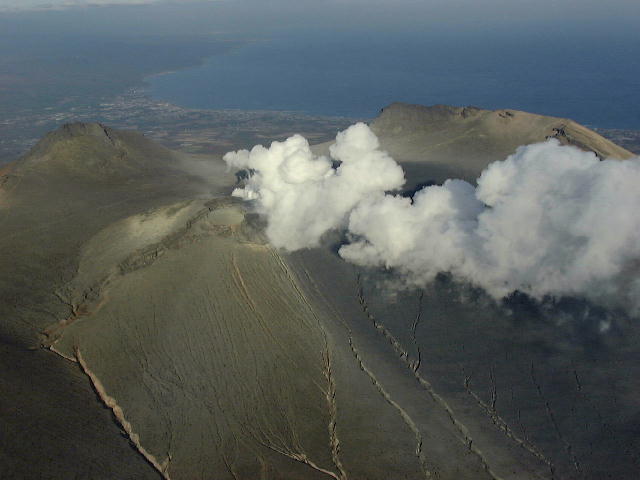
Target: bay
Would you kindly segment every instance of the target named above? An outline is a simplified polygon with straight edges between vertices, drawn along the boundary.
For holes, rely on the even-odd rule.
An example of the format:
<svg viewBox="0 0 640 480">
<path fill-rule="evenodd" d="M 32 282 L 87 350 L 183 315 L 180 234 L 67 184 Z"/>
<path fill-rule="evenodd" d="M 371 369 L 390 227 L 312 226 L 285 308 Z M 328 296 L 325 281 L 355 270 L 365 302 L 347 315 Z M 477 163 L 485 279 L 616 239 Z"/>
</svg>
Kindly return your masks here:
<svg viewBox="0 0 640 480">
<path fill-rule="evenodd" d="M 380 35 L 373 32 L 293 32 L 253 41 L 243 47 L 210 58 L 199 66 L 148 78 L 152 97 L 188 108 L 295 111 L 319 115 L 373 118 L 382 107 L 397 101 L 421 104 L 472 105 L 488 109 L 508 108 L 573 119 L 590 127 L 640 129 L 640 39 L 572 32 L 508 31 L 485 33 L 445 30 L 437 32 L 397 32 Z"/>
</svg>

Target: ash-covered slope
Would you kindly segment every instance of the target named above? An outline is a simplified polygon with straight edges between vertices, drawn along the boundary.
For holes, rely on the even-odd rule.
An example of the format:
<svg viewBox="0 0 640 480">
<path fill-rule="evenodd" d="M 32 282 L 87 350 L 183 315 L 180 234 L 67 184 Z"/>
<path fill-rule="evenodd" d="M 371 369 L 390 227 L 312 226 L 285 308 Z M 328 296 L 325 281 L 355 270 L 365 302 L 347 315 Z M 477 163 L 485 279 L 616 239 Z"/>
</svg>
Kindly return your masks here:
<svg viewBox="0 0 640 480">
<path fill-rule="evenodd" d="M 129 177 L 146 173 L 158 174 L 162 171 L 174 166 L 176 154 L 149 140 L 136 131 L 119 131 L 97 123 L 71 123 L 64 125 L 59 129 L 49 133 L 35 145 L 32 149 L 19 163 L 23 169 L 43 170 L 64 175 L 94 176 L 97 181 L 105 181 L 112 177 Z"/>
<path fill-rule="evenodd" d="M 632 157 L 632 153 L 617 145 L 591 130 L 571 120 L 540 115 L 514 110 L 485 110 L 475 107 L 457 107 L 441 105 L 425 106 L 400 103 L 395 103 L 383 109 L 380 114 L 371 124 L 371 128 L 378 137 L 383 149 L 389 152 L 393 158 L 401 164 L 407 173 L 407 189 L 430 183 L 440 183 L 449 178 L 460 178 L 473 183 L 485 167 L 493 161 L 502 160 L 514 152 L 518 146 L 541 142 L 550 137 L 557 138 L 561 143 L 573 145 L 585 150 L 592 151 L 602 158 L 626 159 Z M 316 151 L 325 151 L 329 144 L 316 147 Z"/>
<path fill-rule="evenodd" d="M 386 287 L 392 279 L 382 272 L 359 269 L 343 261 L 328 247 L 288 255 L 266 244 L 261 220 L 228 195 L 236 180 L 218 159 L 190 160 L 155 145 L 135 133 L 113 131 L 100 125 L 72 125 L 48 136 L 32 153 L 3 172 L 0 181 L 0 349 L 0 408 L 0 478 L 53 478 L 290 479 L 567 479 L 634 478 L 640 446 L 636 439 L 638 331 L 634 323 L 576 302 L 550 312 L 517 298 L 509 310 L 496 305 L 480 292 L 466 289 L 444 277 L 428 288 L 401 292 Z M 413 146 L 426 145 L 430 130 L 410 133 Z M 391 121 L 381 132 L 387 149 L 397 134 Z M 427 161 L 418 171 L 417 185 L 435 171 Z M 459 150 L 457 121 L 452 121 L 448 140 Z"/>
<path fill-rule="evenodd" d="M 491 152 L 509 154 L 518 146 L 541 141 L 549 137 L 558 138 L 562 143 L 593 151 L 602 158 L 630 158 L 633 154 L 573 120 L 546 116 L 520 111 L 507 109 L 491 111 L 472 106 L 464 107 L 456 107 L 443 105 L 425 106 L 400 103 L 396 103 L 384 108 L 371 125 L 377 135 L 384 137 L 406 138 L 407 142 L 403 145 L 408 156 L 409 148 L 415 148 L 417 153 L 424 148 L 436 158 L 449 148 L 453 149 L 457 146 L 472 151 L 479 150 L 479 154 L 487 154 Z M 416 156 L 413 161 L 421 161 Z"/>
<path fill-rule="evenodd" d="M 0 478 L 158 478 L 144 460 L 123 441 L 110 413 L 99 407 L 89 381 L 73 364 L 39 348 L 46 327 L 72 315 L 75 307 L 65 293 L 65 285 L 76 276 L 80 251 L 85 243 L 110 223 L 159 205 L 193 197 L 195 192 L 206 191 L 204 183 L 179 168 L 189 161 L 149 141 L 138 133 L 117 131 L 95 124 L 71 124 L 48 135 L 26 156 L 7 166 L 0 173 L 0 360 L 1 366 L 0 383 Z M 221 183 L 228 181 L 221 166 L 219 176 Z"/>
<path fill-rule="evenodd" d="M 75 271 L 74 257 L 81 245 L 103 227 L 120 218 L 142 211 L 166 201 L 192 197 L 198 192 L 213 188 L 223 189 L 232 182 L 232 176 L 226 174 L 223 166 L 208 162 L 211 171 L 216 171 L 220 180 L 216 186 L 206 184 L 203 180 L 188 173 L 190 164 L 201 163 L 161 147 L 138 133 L 114 130 L 99 124 L 68 124 L 46 136 L 28 154 L 4 168 L 0 180 L 0 217 L 4 234 L 0 240 L 0 262 L 2 270 L 12 272 L 12 276 L 4 275 L 0 283 L 6 297 L 24 297 L 24 292 L 39 292 L 39 282 L 62 281 Z M 31 322 L 36 329 L 41 327 L 44 319 Z"/>
</svg>

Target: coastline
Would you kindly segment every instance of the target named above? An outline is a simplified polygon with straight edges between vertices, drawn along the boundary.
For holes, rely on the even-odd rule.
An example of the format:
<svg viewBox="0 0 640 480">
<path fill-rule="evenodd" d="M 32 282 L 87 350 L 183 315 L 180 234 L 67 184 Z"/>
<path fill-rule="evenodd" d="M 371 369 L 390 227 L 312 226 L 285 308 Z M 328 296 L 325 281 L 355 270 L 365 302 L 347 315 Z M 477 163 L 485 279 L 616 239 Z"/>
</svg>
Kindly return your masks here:
<svg viewBox="0 0 640 480">
<path fill-rule="evenodd" d="M 143 76 L 141 80 L 142 84 L 146 85 L 149 83 L 148 80 L 153 78 L 177 73 L 189 69 L 202 67 L 212 58 L 221 55 L 227 54 L 235 50 L 243 48 L 251 44 L 258 42 L 260 40 L 234 40 L 230 39 L 223 42 L 235 43 L 237 44 L 228 50 L 211 54 L 200 58 L 199 61 L 180 67 L 151 73 Z"/>
</svg>

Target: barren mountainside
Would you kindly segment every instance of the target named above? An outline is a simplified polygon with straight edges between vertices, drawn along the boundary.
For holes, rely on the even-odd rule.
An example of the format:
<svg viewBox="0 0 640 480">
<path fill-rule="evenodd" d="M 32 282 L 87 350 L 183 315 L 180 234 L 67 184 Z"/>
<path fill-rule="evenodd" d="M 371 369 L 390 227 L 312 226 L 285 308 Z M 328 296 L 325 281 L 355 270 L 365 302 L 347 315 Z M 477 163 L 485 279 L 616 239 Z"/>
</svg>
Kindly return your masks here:
<svg viewBox="0 0 640 480">
<path fill-rule="evenodd" d="M 407 173 L 409 188 L 432 182 L 440 183 L 449 178 L 461 178 L 473 183 L 485 167 L 493 161 L 502 160 L 514 152 L 518 146 L 541 142 L 548 138 L 555 138 L 563 144 L 573 145 L 585 150 L 594 152 L 602 158 L 626 159 L 632 157 L 633 153 L 613 143 L 595 132 L 571 120 L 545 116 L 514 110 L 485 110 L 475 107 L 455 107 L 443 105 L 427 106 L 395 103 L 383 109 L 370 126 L 379 138 L 383 149 L 387 150 L 395 160 L 401 164 Z M 329 143 L 315 147 L 318 152 L 326 153 Z"/>
<path fill-rule="evenodd" d="M 190 157 L 158 146 L 141 135 L 94 124 L 70 124 L 46 136 L 29 154 L 0 171 L 0 392 L 0 478 L 335 479 L 396 479 L 487 480 L 637 478 L 639 450 L 640 337 L 636 321 L 575 300 L 545 309 L 516 294 L 506 307 L 443 274 L 425 288 L 393 289 L 389 272 L 352 266 L 337 256 L 334 245 L 288 253 L 272 248 L 265 239 L 263 220 L 230 194 L 238 180 L 219 158 Z M 604 157 L 631 158 L 632 154 L 575 122 L 516 111 L 392 104 L 371 125 L 383 145 L 405 168 L 409 187 L 456 177 L 473 181 L 489 162 L 505 158 L 519 146 L 553 137 Z"/>
</svg>

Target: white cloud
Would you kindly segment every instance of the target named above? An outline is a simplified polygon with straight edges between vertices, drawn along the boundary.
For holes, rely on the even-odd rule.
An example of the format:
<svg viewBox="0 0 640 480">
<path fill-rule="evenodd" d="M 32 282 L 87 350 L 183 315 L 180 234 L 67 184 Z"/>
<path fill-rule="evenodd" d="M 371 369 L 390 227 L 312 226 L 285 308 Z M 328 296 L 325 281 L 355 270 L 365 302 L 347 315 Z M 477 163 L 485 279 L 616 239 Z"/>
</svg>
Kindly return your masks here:
<svg viewBox="0 0 640 480">
<path fill-rule="evenodd" d="M 328 158 L 314 158 L 305 140 L 298 135 L 269 148 L 256 147 L 252 150 L 227 154 L 224 159 L 233 167 L 255 169 L 245 188 L 236 190 L 233 194 L 255 201 L 259 210 L 268 220 L 267 234 L 275 246 L 292 250 L 319 245 L 322 234 L 332 229 L 346 227 L 350 242 L 338 251 L 343 258 L 356 264 L 394 269 L 407 281 L 416 284 L 427 284 L 440 272 L 450 272 L 457 278 L 481 287 L 497 299 L 517 290 L 539 299 L 549 296 L 580 296 L 599 304 L 625 308 L 637 314 L 640 310 L 640 217 L 636 214 L 640 203 L 640 158 L 625 161 L 609 160 L 601 161 L 592 153 L 561 145 L 555 140 L 519 148 L 516 153 L 503 161 L 494 162 L 480 176 L 477 187 L 460 180 L 449 180 L 442 185 L 423 188 L 412 199 L 385 193 L 403 184 L 403 170 L 384 152 L 380 151 L 374 134 L 362 123 L 339 135 L 330 155 L 343 163 L 335 169 Z"/>
<path fill-rule="evenodd" d="M 257 200 L 258 210 L 268 218 L 267 235 L 275 246 L 292 250 L 318 245 L 322 235 L 328 231 L 345 225 L 346 215 L 369 195 L 401 187 L 404 182 L 404 172 L 391 157 L 378 149 L 378 139 L 365 124 L 360 123 L 339 134 L 331 150 L 332 157 L 343 163 L 335 170 L 329 157 L 314 157 L 305 138 L 298 135 L 292 137 L 283 142 L 274 142 L 269 149 L 259 146 L 254 147 L 250 152 L 245 150 L 227 153 L 223 159 L 232 167 L 256 170 L 244 188 L 235 190 L 234 195 L 250 200 Z"/>
<path fill-rule="evenodd" d="M 192 3 L 196 1 L 207 2 L 213 2 L 219 0 L 0 0 L 0 12 L 7 12 L 29 10 L 56 10 L 77 7 L 89 7 L 119 5 L 142 5 L 158 3 Z"/>
</svg>

